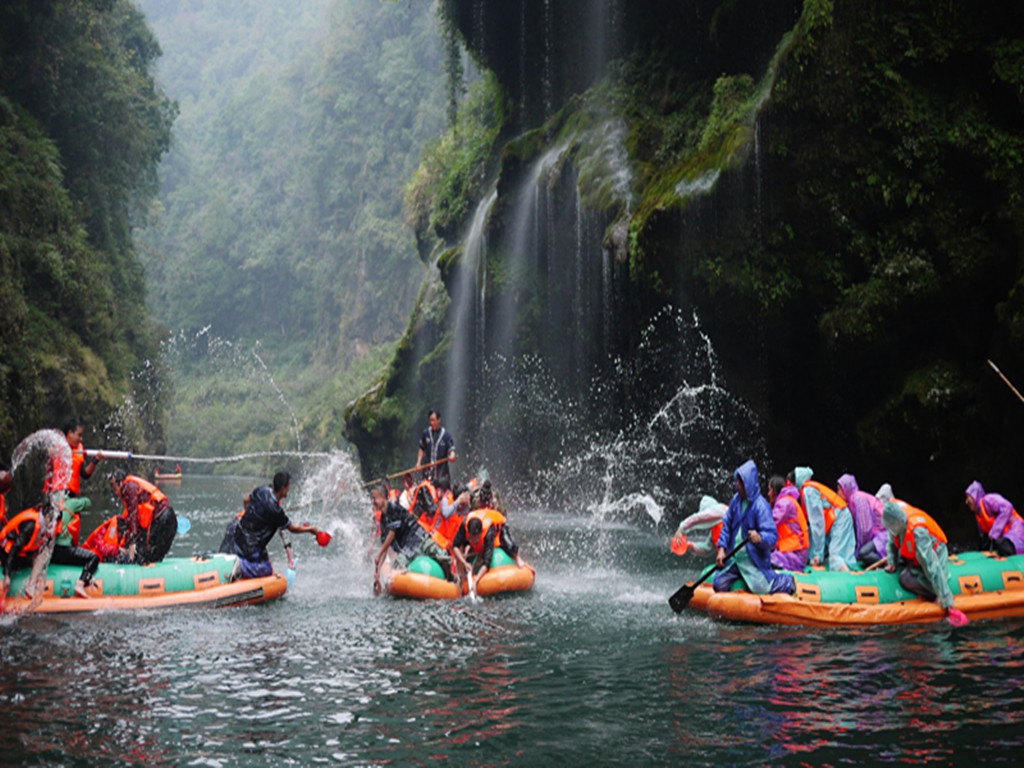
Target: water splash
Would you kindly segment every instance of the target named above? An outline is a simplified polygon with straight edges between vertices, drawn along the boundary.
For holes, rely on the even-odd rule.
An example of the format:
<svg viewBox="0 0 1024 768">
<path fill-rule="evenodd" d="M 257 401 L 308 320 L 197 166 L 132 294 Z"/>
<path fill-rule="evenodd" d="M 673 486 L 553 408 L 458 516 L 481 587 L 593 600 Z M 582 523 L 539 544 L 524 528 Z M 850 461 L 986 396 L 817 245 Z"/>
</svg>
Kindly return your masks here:
<svg viewBox="0 0 1024 768">
<path fill-rule="evenodd" d="M 57 429 L 41 429 L 23 439 L 13 451 L 10 471 L 13 476 L 29 456 L 38 453 L 46 464 L 45 470 L 48 474 L 46 486 L 61 488 L 66 487 L 71 478 L 71 449 L 64 434 Z"/>
<path fill-rule="evenodd" d="M 257 341 L 252 350 L 252 355 L 265 373 L 268 381 L 278 398 L 288 411 L 291 419 L 291 423 L 296 441 L 297 451 L 302 452 L 302 447 L 301 438 L 295 413 L 282 391 L 274 379 L 272 374 L 267 366 L 258 352 L 260 342 Z"/>
</svg>

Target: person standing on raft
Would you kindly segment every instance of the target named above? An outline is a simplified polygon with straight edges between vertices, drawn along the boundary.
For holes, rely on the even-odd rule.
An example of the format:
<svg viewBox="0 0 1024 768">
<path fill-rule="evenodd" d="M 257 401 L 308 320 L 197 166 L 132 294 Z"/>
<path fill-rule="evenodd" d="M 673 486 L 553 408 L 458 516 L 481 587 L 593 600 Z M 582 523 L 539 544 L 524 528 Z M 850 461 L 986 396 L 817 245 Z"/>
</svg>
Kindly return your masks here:
<svg viewBox="0 0 1024 768">
<path fill-rule="evenodd" d="M 891 574 L 899 568 L 899 583 L 905 589 L 927 600 L 937 601 L 946 613 L 946 619 L 952 626 L 964 626 L 969 620 L 963 612 L 953 607 L 954 600 L 949 584 L 948 554 L 945 534 L 937 523 L 925 512 L 917 509 L 909 515 L 897 503 L 890 501 L 884 504 L 882 514 L 883 524 L 889 535 L 886 545 L 887 564 L 884 569 Z"/>
<path fill-rule="evenodd" d="M 993 550 L 1004 557 L 1024 553 L 1024 521 L 1011 502 L 998 493 L 986 493 L 980 482 L 974 480 L 965 491 L 965 503 L 974 514 L 984 549 Z"/>
<path fill-rule="evenodd" d="M 424 478 L 431 481 L 434 486 L 445 490 L 452 489 L 450 470 L 450 463 L 455 461 L 456 457 L 454 439 L 441 424 L 441 414 L 433 409 L 428 415 L 428 427 L 423 432 L 420 439 L 416 465 L 419 466 L 425 461 L 430 464 L 448 459 L 448 461 L 429 467 L 423 471 Z"/>
<path fill-rule="evenodd" d="M 318 529 L 312 525 L 292 523 L 279 503 L 288 495 L 290 488 L 290 473 L 283 471 L 275 473 L 271 485 L 258 486 L 243 498 L 244 512 L 229 523 L 220 551 L 239 556 L 241 578 L 260 578 L 269 576 L 274 572 L 266 547 L 277 532 L 286 529 L 293 533 L 318 533 Z M 286 542 L 285 546 L 290 566 L 292 562 L 290 544 Z"/>
<path fill-rule="evenodd" d="M 733 473 L 736 491 L 729 504 L 717 542 L 716 566 L 721 570 L 714 576 L 713 587 L 715 592 L 729 591 L 736 580 L 741 578 L 748 592 L 757 594 L 780 593 L 792 594 L 795 590 L 795 582 L 792 574 L 776 572 L 771 567 L 770 556 L 777 542 L 777 531 L 768 502 L 760 492 L 756 464 L 749 459 Z M 733 556 L 731 564 L 725 568 L 726 551 L 745 541 L 746 545 Z"/>
</svg>

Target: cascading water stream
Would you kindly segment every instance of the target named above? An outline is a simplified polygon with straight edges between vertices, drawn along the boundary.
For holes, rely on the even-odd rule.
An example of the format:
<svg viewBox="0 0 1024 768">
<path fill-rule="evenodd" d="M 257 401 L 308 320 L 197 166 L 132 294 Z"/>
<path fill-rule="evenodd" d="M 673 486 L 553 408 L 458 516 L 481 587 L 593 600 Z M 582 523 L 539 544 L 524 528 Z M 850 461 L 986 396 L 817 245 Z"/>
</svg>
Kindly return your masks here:
<svg viewBox="0 0 1024 768">
<path fill-rule="evenodd" d="M 486 226 L 492 209 L 497 198 L 497 190 L 492 190 L 478 205 L 465 241 L 461 263 L 457 268 L 451 292 L 453 308 L 452 313 L 453 340 L 448 360 L 446 395 L 442 412 L 446 420 L 459 434 L 464 424 L 466 413 L 465 403 L 471 380 L 470 369 L 473 359 L 480 351 L 479 347 L 481 314 L 473 309 L 479 293 L 477 287 L 480 273 L 486 270 Z M 485 288 L 481 288 L 479 294 L 481 302 Z"/>
</svg>

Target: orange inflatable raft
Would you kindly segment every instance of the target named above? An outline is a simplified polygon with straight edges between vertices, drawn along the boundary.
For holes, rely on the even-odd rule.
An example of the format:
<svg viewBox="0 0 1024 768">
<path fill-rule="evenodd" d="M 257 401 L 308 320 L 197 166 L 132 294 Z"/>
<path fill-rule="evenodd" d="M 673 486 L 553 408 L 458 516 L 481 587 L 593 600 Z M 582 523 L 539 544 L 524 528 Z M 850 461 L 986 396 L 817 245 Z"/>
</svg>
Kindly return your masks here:
<svg viewBox="0 0 1024 768">
<path fill-rule="evenodd" d="M 816 626 L 839 626 L 936 622 L 945 618 L 944 610 L 935 602 L 924 600 L 902 588 L 896 575 L 882 570 L 846 573 L 809 569 L 802 573 L 794 573 L 796 591 L 794 595 L 756 595 L 745 591 L 715 592 L 708 583 L 698 586 L 688 605 L 690 609 L 700 610 L 717 619 L 757 623 Z M 964 612 L 972 620 L 992 619 L 1024 616 L 1024 555 L 1000 557 L 991 553 L 967 552 L 950 556 L 950 587 L 954 597 L 954 607 Z"/>
<path fill-rule="evenodd" d="M 466 595 L 465 584 L 462 590 L 452 582 L 445 579 L 440 566 L 432 558 L 421 556 L 413 559 L 406 569 L 392 571 L 386 576 L 384 589 L 386 593 L 395 597 L 418 599 L 454 599 Z M 529 591 L 535 582 L 535 573 L 531 567 L 520 567 L 499 548 L 495 548 L 491 566 L 476 584 L 477 595 L 483 597 L 515 592 Z"/>
<path fill-rule="evenodd" d="M 234 555 L 214 554 L 209 557 L 167 558 L 159 563 L 143 566 L 102 563 L 87 591 L 89 599 L 74 596 L 74 585 L 81 572 L 80 567 L 51 565 L 47 570 L 46 584 L 43 599 L 30 610 L 35 613 L 75 613 L 106 610 L 150 609 L 197 605 L 219 607 L 261 603 L 281 597 L 287 591 L 288 581 L 285 575 L 276 573 L 263 578 L 233 580 L 238 560 Z M 4 612 L 17 613 L 27 610 L 31 601 L 22 594 L 28 572 L 18 572 L 13 576 Z"/>
</svg>

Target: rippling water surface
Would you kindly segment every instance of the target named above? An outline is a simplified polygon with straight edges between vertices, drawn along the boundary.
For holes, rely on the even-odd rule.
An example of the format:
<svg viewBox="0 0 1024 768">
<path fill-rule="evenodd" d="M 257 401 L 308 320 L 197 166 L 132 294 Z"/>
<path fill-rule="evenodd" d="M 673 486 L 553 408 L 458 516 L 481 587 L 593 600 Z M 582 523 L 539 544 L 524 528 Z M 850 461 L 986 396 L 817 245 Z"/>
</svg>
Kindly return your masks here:
<svg viewBox="0 0 1024 768">
<path fill-rule="evenodd" d="M 284 599 L 262 606 L 7 619 L 0 622 L 0 700 L 5 726 L 0 733 L 0 764 L 293 765 L 649 765 L 1021 764 L 1024 745 L 1024 621 L 976 623 L 955 632 L 944 625 L 830 631 L 717 624 L 698 613 L 673 614 L 665 600 L 692 572 L 667 550 L 668 533 L 645 520 L 609 522 L 548 510 L 509 511 L 525 556 L 539 569 L 532 594 L 480 602 L 426 603 L 373 598 L 363 508 L 332 511 L 322 522 L 336 537 L 323 551 L 307 536 L 292 536 L 299 558 L 297 581 Z M 193 521 L 192 530 L 176 542 L 171 554 L 184 555 L 216 547 L 232 510 L 257 481 L 245 478 L 194 478 L 168 490 L 175 507 Z M 103 518 L 99 511 L 82 525 L 86 531 Z"/>
</svg>

